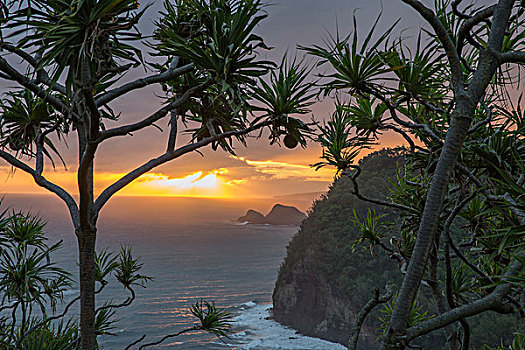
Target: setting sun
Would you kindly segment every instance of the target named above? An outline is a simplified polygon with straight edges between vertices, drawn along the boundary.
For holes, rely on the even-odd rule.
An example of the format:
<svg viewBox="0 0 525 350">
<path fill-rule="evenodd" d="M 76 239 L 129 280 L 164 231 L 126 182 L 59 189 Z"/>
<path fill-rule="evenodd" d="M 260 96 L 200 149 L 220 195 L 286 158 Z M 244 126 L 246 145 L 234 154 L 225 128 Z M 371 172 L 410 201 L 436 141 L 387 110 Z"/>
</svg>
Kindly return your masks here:
<svg viewBox="0 0 525 350">
<path fill-rule="evenodd" d="M 225 195 L 223 186 L 224 182 L 219 175 L 226 173 L 225 168 L 208 173 L 204 173 L 203 171 L 199 171 L 180 178 L 172 178 L 166 175 L 158 173 L 148 173 L 142 176 L 131 184 L 127 192 L 128 194 L 137 195 L 162 196 L 180 196 L 203 197 L 224 197 Z"/>
</svg>

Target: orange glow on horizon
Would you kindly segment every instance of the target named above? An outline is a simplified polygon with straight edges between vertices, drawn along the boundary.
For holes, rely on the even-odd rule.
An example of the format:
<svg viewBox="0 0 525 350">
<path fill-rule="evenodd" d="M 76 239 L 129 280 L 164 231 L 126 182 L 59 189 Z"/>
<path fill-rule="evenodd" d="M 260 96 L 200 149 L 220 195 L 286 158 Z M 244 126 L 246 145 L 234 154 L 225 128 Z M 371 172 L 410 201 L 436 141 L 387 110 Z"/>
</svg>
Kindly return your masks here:
<svg viewBox="0 0 525 350">
<path fill-rule="evenodd" d="M 200 170 L 176 176 L 172 176 L 159 172 L 152 172 L 144 174 L 116 194 L 123 196 L 172 196 L 206 198 L 237 198 L 242 197 L 259 198 L 266 198 L 283 194 L 282 187 L 276 190 L 276 186 L 284 181 L 295 183 L 317 183 L 317 189 L 320 185 L 325 187 L 332 181 L 335 171 L 327 168 L 317 172 L 309 166 L 269 160 L 255 161 L 240 157 L 230 158 L 239 162 L 228 168 L 220 168 L 208 171 Z M 0 180 L 3 176 L 4 182 L 0 181 L 0 192 L 28 194 L 50 193 L 35 184 L 32 177 L 19 170 L 13 173 L 8 167 L 0 167 Z M 78 193 L 76 171 L 50 169 L 43 174 L 48 180 L 59 185 L 74 195 Z M 126 173 L 95 172 L 95 194 L 101 193 L 104 189 L 124 176 Z M 298 190 L 290 189 L 290 193 L 296 193 Z"/>
<path fill-rule="evenodd" d="M 160 173 L 148 173 L 141 176 L 135 181 L 122 190 L 122 194 L 144 196 L 173 196 L 196 197 L 201 197 L 220 198 L 229 197 L 224 189 L 225 180 L 222 179 L 220 175 L 227 173 L 227 169 L 219 169 L 205 174 L 202 170 L 180 178 L 173 178 Z"/>
</svg>

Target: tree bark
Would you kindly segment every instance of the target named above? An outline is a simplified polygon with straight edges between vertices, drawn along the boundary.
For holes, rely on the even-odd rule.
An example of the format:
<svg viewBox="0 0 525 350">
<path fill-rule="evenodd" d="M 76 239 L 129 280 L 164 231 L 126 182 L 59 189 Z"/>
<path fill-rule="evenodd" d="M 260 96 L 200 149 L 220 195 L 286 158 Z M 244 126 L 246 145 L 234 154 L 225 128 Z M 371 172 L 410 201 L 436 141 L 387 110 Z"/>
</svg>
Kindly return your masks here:
<svg viewBox="0 0 525 350">
<path fill-rule="evenodd" d="M 469 129 L 474 109 L 473 105 L 464 100 L 458 101 L 458 105 L 453 115 L 451 125 L 446 137 L 444 145 L 435 171 L 432 179 L 431 186 L 425 204 L 425 208 L 421 219 L 420 226 L 416 242 L 406 274 L 402 284 L 392 317 L 387 339 L 388 349 L 403 349 L 405 344 L 396 344 L 396 338 L 404 333 L 410 312 L 425 271 L 425 267 L 428 260 L 438 223 L 443 201 L 448 188 L 449 180 L 457 158 L 461 149 L 464 138 Z"/>
<path fill-rule="evenodd" d="M 95 308 L 95 276 L 94 263 L 96 239 L 96 218 L 94 214 L 93 172 L 94 166 L 94 155 L 98 145 L 89 143 L 90 123 L 89 115 L 83 114 L 84 118 L 77 128 L 79 144 L 79 167 L 77 173 L 77 177 L 79 193 L 79 225 L 76 231 L 79 251 L 80 314 L 80 326 L 81 350 L 96 350 L 95 317 L 96 313 Z"/>
<path fill-rule="evenodd" d="M 94 260 L 96 237 L 96 230 L 91 228 L 81 228 L 76 231 L 79 251 L 80 303 L 80 324 L 81 346 L 81 350 L 96 350 L 96 339 L 94 326 L 95 322 L 95 279 Z"/>
<path fill-rule="evenodd" d="M 514 0 L 500 0 L 496 7 L 486 49 L 480 51 L 479 65 L 466 91 L 460 91 L 455 95 L 456 107 L 452 114 L 450 127 L 447 133 L 426 200 L 414 249 L 412 253 L 408 269 L 402 284 L 393 313 L 389 329 L 383 345 L 385 349 L 404 349 L 407 345 L 401 341 L 408 323 L 410 312 L 426 268 L 426 266 L 438 226 L 441 209 L 449 184 L 450 178 L 465 137 L 468 132 L 475 109 L 500 64 L 490 51 L 500 51 Z"/>
</svg>

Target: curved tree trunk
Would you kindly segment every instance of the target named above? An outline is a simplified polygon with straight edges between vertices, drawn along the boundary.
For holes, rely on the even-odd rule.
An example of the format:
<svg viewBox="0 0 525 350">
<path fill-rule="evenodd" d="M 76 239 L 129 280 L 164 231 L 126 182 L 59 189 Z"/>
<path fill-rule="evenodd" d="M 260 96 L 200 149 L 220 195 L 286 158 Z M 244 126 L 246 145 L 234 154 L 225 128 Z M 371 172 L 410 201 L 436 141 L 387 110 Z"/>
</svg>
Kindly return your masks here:
<svg viewBox="0 0 525 350">
<path fill-rule="evenodd" d="M 95 281 L 94 260 L 96 236 L 96 230 L 88 228 L 81 229 L 77 231 L 79 254 L 79 266 L 80 288 L 80 324 L 81 346 L 81 350 L 95 350 L 96 346 L 96 339 L 94 327 L 95 321 Z"/>
<path fill-rule="evenodd" d="M 474 106 L 465 106 L 460 103 L 453 115 L 451 124 L 435 171 L 432 180 L 430 189 L 428 193 L 415 245 L 407 272 L 403 281 L 392 317 L 388 336 L 393 340 L 395 336 L 403 335 L 411 309 L 420 285 L 434 240 L 443 201 L 449 185 L 449 180 L 466 134 L 470 126 L 471 118 L 474 110 Z M 391 349 L 402 348 L 404 346 L 398 346 L 390 343 Z"/>
<path fill-rule="evenodd" d="M 495 73 L 500 64 L 490 51 L 500 52 L 514 0 L 500 0 L 496 8 L 486 49 L 480 52 L 479 64 L 473 77 L 466 91 L 461 91 L 456 94 L 456 105 L 451 118 L 451 122 L 432 180 L 421 219 L 415 246 L 412 253 L 408 269 L 399 292 L 390 323 L 389 329 L 383 345 L 385 349 L 404 349 L 407 345 L 400 342 L 407 326 L 411 310 L 422 279 L 426 270 L 426 266 L 435 236 L 444 199 L 448 189 L 449 181 L 464 140 L 468 131 L 476 108 Z"/>
</svg>

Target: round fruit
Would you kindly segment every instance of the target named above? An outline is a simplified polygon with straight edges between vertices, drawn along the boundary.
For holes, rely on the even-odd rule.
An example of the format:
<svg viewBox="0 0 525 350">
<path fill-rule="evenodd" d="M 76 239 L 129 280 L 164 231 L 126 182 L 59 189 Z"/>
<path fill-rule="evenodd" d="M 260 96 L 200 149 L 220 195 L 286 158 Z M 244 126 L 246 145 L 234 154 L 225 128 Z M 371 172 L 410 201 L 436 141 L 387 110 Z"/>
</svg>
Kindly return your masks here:
<svg viewBox="0 0 525 350">
<path fill-rule="evenodd" d="M 287 148 L 292 149 L 298 146 L 298 140 L 290 134 L 287 134 L 284 138 L 284 144 Z"/>
</svg>

